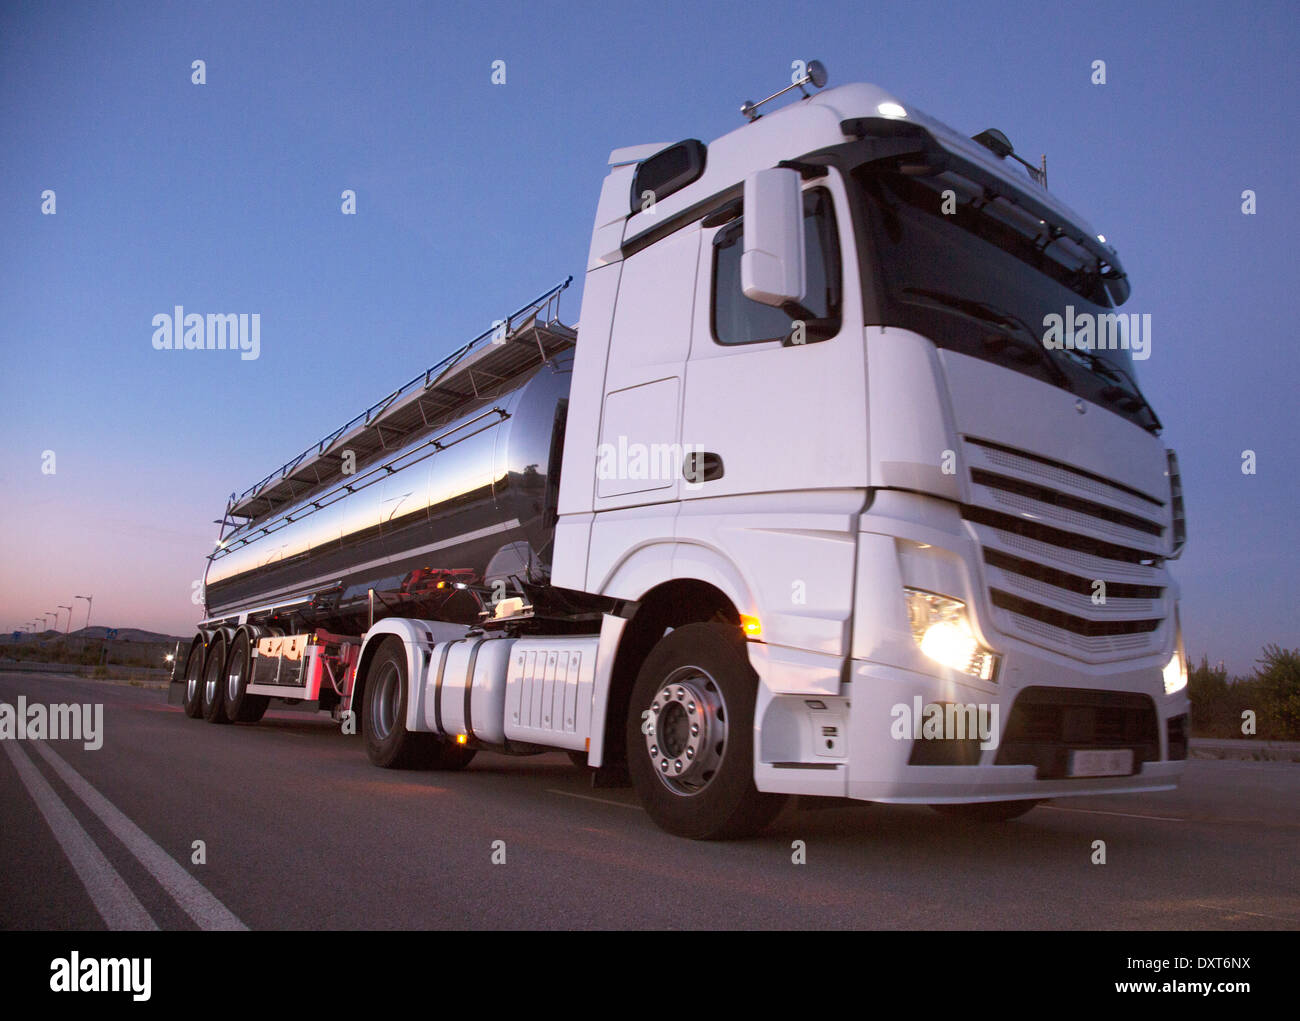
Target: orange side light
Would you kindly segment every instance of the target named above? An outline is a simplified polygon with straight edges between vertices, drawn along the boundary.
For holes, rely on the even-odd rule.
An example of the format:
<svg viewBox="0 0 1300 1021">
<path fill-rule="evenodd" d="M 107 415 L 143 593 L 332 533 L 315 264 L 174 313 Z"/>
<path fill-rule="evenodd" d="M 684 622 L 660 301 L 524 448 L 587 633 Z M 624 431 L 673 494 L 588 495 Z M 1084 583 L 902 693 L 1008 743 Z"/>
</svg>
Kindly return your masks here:
<svg viewBox="0 0 1300 1021">
<path fill-rule="evenodd" d="M 468 737 L 464 734 L 458 734 L 456 737 L 456 744 L 463 745 L 467 744 Z"/>
<path fill-rule="evenodd" d="M 743 632 L 747 638 L 759 638 L 762 634 L 762 630 L 761 623 L 757 617 L 745 614 L 740 614 L 740 625 Z"/>
</svg>

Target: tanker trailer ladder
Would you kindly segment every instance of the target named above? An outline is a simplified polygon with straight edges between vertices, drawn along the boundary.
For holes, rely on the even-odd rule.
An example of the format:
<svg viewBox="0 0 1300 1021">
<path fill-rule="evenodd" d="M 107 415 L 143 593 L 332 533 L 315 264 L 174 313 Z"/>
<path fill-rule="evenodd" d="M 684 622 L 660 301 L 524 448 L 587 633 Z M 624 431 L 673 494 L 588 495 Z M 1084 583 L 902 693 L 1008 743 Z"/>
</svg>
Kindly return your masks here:
<svg viewBox="0 0 1300 1021">
<path fill-rule="evenodd" d="M 224 517 L 244 520 L 244 528 L 298 502 L 308 495 L 350 477 L 343 470 L 345 448 L 354 454 L 353 468 L 369 463 L 386 451 L 398 452 L 410 441 L 492 399 L 508 388 L 511 381 L 574 345 L 577 332 L 559 320 L 560 297 L 573 280 L 570 276 L 488 329 L 271 473 L 231 502 Z"/>
</svg>

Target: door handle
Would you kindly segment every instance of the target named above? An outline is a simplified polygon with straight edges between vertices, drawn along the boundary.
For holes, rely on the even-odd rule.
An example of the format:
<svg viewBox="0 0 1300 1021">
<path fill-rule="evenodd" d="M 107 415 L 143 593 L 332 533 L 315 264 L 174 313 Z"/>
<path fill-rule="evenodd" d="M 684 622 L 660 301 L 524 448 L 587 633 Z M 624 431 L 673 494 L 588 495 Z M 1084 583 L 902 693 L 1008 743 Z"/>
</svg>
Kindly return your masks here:
<svg viewBox="0 0 1300 1021">
<path fill-rule="evenodd" d="M 720 455 L 714 452 L 702 451 L 693 451 L 684 458 L 682 473 L 688 483 L 699 484 L 716 480 L 722 478 L 724 474 L 724 468 L 723 461 Z"/>
</svg>

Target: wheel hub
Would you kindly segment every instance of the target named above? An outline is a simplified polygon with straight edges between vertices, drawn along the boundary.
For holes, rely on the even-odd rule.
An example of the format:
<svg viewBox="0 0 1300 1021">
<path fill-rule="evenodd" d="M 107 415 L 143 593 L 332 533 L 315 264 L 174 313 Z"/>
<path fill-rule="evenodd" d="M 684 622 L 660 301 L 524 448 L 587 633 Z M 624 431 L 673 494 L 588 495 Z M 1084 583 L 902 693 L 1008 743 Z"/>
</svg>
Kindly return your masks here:
<svg viewBox="0 0 1300 1021">
<path fill-rule="evenodd" d="M 690 796 L 700 793 L 716 775 L 724 754 L 727 736 L 727 717 L 725 703 L 718 685 L 705 671 L 695 667 L 683 667 L 673 672 L 660 687 L 642 716 L 646 750 L 656 774 L 669 790 L 680 796 Z"/>
</svg>

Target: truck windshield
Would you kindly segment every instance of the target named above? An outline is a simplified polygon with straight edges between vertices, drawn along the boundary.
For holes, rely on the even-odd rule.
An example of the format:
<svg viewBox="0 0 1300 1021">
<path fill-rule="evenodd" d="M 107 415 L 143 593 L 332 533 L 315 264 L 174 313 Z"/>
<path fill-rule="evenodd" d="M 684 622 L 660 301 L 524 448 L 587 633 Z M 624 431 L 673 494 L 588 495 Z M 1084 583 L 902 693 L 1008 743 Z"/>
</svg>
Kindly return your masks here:
<svg viewBox="0 0 1300 1021">
<path fill-rule="evenodd" d="M 945 347 L 1029 373 L 1102 405 L 1154 431 L 1160 424 L 1138 389 L 1133 358 L 1148 354 L 1149 330 L 1130 329 L 1130 316 L 1115 312 L 1108 284 L 1090 254 L 1066 238 L 1053 239 L 1043 223 L 1002 198 L 989 199 L 958 176 L 947 172 L 926 178 L 865 167 L 853 174 L 865 201 L 869 235 L 866 261 L 877 270 L 881 324 L 908 328 Z"/>
</svg>

